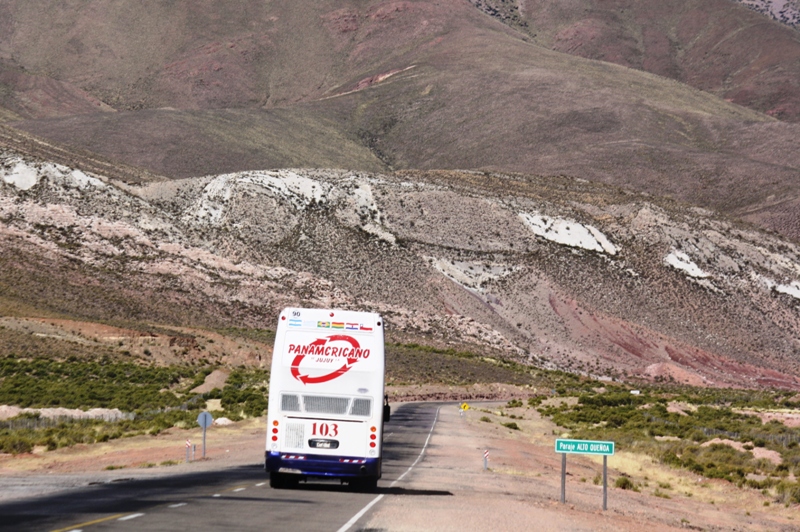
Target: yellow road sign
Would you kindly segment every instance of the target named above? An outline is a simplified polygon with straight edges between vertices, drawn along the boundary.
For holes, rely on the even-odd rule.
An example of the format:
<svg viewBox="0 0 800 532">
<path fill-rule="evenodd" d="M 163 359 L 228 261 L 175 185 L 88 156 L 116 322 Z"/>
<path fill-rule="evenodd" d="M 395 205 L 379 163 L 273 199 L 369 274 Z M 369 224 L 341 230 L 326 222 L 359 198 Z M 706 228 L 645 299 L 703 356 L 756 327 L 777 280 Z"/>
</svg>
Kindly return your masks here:
<svg viewBox="0 0 800 532">
<path fill-rule="evenodd" d="M 462 410 L 467 410 L 471 408 L 469 406 L 466 402 L 462 404 L 461 407 Z"/>
</svg>

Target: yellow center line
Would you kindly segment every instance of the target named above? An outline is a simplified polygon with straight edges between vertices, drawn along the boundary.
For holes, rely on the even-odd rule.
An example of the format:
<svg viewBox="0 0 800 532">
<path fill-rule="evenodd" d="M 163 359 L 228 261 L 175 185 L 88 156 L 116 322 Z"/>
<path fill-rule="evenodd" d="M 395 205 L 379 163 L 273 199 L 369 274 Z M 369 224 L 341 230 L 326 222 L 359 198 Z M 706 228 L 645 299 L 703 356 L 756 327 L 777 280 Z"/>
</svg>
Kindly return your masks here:
<svg viewBox="0 0 800 532">
<path fill-rule="evenodd" d="M 132 515 L 130 514 L 121 513 L 115 515 L 81 523 L 67 527 L 51 531 L 52 532 L 65 532 L 90 525 L 112 520 L 117 519 L 126 515 Z"/>
</svg>

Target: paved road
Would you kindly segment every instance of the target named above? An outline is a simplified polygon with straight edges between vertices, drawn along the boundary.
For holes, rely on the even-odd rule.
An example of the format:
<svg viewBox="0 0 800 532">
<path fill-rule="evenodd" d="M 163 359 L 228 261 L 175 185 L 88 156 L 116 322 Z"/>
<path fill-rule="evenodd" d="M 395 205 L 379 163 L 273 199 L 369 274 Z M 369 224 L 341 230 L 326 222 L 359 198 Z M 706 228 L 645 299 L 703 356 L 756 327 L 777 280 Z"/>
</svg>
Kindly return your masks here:
<svg viewBox="0 0 800 532">
<path fill-rule="evenodd" d="M 143 480 L 133 480 L 87 487 L 52 495 L 0 504 L 0 530 L 80 530 L 95 532 L 107 530 L 249 530 L 338 531 L 344 528 L 355 531 L 374 504 L 380 504 L 381 495 L 414 495 L 422 493 L 403 488 L 403 479 L 418 459 L 431 431 L 439 404 L 405 404 L 396 409 L 385 431 L 383 479 L 379 482 L 378 494 L 352 492 L 348 487 L 332 482 L 301 484 L 299 488 L 290 490 L 272 490 L 262 464 Z"/>
</svg>

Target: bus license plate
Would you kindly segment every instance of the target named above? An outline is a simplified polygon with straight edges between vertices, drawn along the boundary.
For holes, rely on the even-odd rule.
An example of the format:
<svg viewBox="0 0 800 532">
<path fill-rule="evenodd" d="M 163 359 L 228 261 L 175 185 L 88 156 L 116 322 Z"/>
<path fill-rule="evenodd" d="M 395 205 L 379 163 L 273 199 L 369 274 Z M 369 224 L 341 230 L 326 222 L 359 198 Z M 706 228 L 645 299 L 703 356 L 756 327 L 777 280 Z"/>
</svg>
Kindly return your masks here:
<svg viewBox="0 0 800 532">
<path fill-rule="evenodd" d="M 309 447 L 313 448 L 324 449 L 335 449 L 339 447 L 339 442 L 335 440 L 311 439 L 309 442 Z"/>
</svg>

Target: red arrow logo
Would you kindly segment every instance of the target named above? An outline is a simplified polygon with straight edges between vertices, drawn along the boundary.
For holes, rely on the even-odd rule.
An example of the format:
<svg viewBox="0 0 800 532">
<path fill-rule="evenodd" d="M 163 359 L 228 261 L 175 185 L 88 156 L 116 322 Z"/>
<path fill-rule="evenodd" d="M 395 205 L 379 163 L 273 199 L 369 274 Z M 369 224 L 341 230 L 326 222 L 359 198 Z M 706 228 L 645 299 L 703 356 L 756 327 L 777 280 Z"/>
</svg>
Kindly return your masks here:
<svg viewBox="0 0 800 532">
<path fill-rule="evenodd" d="M 347 372 L 360 359 L 348 357 L 343 365 L 333 372 L 323 375 L 313 377 L 300 374 L 300 365 L 306 355 L 304 354 L 297 354 L 292 362 L 291 371 L 292 376 L 304 384 L 314 384 L 331 381 Z M 354 350 L 360 349 L 360 345 L 356 339 L 345 335 L 332 335 L 325 338 L 318 339 L 310 343 L 309 346 L 316 346 L 321 347 L 333 342 L 342 341 L 349 343 Z"/>
</svg>

